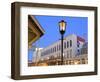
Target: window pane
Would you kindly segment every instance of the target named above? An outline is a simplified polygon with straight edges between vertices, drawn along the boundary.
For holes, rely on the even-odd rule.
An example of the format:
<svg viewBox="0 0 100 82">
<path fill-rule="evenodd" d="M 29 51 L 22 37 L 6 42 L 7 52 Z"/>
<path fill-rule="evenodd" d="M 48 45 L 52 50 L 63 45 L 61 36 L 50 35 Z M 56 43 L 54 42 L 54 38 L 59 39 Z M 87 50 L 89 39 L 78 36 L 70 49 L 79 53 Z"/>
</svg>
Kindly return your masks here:
<svg viewBox="0 0 100 82">
<path fill-rule="evenodd" d="M 70 47 L 72 47 L 72 40 L 70 40 Z"/>
<path fill-rule="evenodd" d="M 59 49 L 60 51 L 61 47 L 59 44 Z"/>
<path fill-rule="evenodd" d="M 67 49 L 69 46 L 69 42 L 67 40 Z"/>
<path fill-rule="evenodd" d="M 66 47 L 66 42 L 64 42 L 64 50 Z"/>
</svg>

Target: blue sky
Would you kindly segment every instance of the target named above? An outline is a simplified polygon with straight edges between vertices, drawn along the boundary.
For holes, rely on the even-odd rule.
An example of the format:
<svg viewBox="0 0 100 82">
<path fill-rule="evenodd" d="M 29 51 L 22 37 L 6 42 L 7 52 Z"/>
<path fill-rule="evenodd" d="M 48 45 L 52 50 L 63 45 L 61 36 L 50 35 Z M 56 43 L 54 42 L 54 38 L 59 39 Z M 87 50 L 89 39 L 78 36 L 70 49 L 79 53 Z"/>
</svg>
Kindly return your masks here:
<svg viewBox="0 0 100 82">
<path fill-rule="evenodd" d="M 50 45 L 56 41 L 59 40 L 61 36 L 59 32 L 59 26 L 58 22 L 62 20 L 66 21 L 67 22 L 66 31 L 64 36 L 66 36 L 70 34 L 75 34 L 79 36 L 83 37 L 87 36 L 87 28 L 88 24 L 87 26 L 88 22 L 87 17 L 70 17 L 64 16 L 66 17 L 62 16 L 35 16 L 35 17 L 38 21 L 42 27 L 45 31 L 45 34 L 41 37 L 37 43 L 38 45 L 37 46 L 41 47 L 45 47 L 49 45 Z"/>
<path fill-rule="evenodd" d="M 75 34 L 79 36 L 84 37 L 86 39 L 87 39 L 88 29 L 87 30 L 88 26 L 88 18 L 86 17 L 76 17 L 62 16 L 48 16 L 36 15 L 35 17 L 39 23 L 45 31 L 45 33 L 36 43 L 38 47 L 45 47 L 50 45 L 60 39 L 61 36 L 59 32 L 59 26 L 58 22 L 62 20 L 66 21 L 67 22 L 66 31 L 64 35 L 65 38 L 66 36 L 71 34 Z M 32 58 L 30 54 L 29 57 L 30 60 Z M 31 54 L 31 52 L 28 53 Z"/>
</svg>

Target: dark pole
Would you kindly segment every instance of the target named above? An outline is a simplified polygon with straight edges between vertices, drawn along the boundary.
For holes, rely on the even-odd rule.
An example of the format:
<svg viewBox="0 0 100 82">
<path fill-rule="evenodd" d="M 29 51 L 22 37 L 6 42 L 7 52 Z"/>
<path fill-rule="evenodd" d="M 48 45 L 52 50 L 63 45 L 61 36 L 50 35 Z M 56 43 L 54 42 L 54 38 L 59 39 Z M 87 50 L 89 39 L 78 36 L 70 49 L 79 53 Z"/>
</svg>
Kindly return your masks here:
<svg viewBox="0 0 100 82">
<path fill-rule="evenodd" d="M 63 65 L 63 34 L 61 34 L 61 65 Z"/>
<path fill-rule="evenodd" d="M 59 23 L 59 25 L 60 29 L 59 29 L 61 36 L 61 65 L 63 65 L 63 38 L 66 28 L 66 22 L 63 20 L 62 19 Z"/>
</svg>

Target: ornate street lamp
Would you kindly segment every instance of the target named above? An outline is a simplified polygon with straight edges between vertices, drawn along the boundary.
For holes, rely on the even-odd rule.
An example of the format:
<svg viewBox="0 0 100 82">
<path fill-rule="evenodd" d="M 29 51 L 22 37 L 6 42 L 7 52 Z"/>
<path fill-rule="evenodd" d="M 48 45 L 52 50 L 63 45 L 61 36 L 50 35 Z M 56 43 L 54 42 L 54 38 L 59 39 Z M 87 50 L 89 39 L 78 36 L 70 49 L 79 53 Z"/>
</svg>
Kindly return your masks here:
<svg viewBox="0 0 100 82">
<path fill-rule="evenodd" d="M 66 22 L 63 20 L 62 19 L 59 23 L 59 29 L 61 36 L 61 65 L 63 65 L 63 37 L 66 30 Z"/>
</svg>

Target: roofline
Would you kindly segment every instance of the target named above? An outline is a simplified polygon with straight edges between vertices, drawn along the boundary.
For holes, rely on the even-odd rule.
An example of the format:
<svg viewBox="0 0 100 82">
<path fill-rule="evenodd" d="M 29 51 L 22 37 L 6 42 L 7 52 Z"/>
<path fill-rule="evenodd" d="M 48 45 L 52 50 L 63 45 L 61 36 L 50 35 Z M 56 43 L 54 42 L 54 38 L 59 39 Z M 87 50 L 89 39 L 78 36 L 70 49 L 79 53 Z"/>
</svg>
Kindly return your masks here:
<svg viewBox="0 0 100 82">
<path fill-rule="evenodd" d="M 61 40 L 58 40 L 52 43 L 52 44 L 45 47 L 42 48 L 44 49 L 51 46 L 56 43 L 60 41 Z M 70 34 L 64 37 L 64 39 L 65 39 L 70 36 L 73 35 L 75 35 L 77 38 L 78 36 L 74 34 Z M 80 36 L 79 35 L 79 37 L 80 37 Z"/>
<path fill-rule="evenodd" d="M 41 30 L 44 35 L 45 32 L 44 30 L 37 20 L 33 15 L 29 15 L 39 28 L 40 32 Z"/>
</svg>

